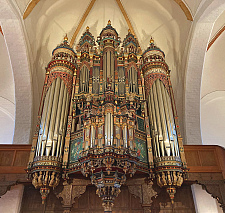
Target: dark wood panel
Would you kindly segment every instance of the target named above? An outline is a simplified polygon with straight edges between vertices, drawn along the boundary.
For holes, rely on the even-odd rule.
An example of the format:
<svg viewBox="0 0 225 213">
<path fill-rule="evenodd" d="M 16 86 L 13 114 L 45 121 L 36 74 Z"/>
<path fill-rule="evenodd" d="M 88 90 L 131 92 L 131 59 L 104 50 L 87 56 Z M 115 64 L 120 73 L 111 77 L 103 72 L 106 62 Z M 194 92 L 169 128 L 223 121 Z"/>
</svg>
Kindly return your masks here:
<svg viewBox="0 0 225 213">
<path fill-rule="evenodd" d="M 187 150 L 186 152 L 185 150 L 185 155 L 188 166 L 201 166 L 200 160 L 199 157 L 197 149 L 196 152 L 194 149 L 193 151 Z"/>
<path fill-rule="evenodd" d="M 13 166 L 22 166 L 26 167 L 28 162 L 30 153 L 26 151 L 16 151 L 15 160 L 13 164 Z"/>
<path fill-rule="evenodd" d="M 200 158 L 201 158 L 201 162 L 202 166 L 218 166 L 219 164 L 216 159 L 216 154 L 215 156 L 214 150 L 203 150 L 199 152 Z"/>
<path fill-rule="evenodd" d="M 63 209 L 59 199 L 58 200 L 52 191 L 47 199 L 46 205 L 41 205 L 41 198 L 39 190 L 35 190 L 33 186 L 30 185 L 25 187 L 21 209 L 21 213 L 63 213 Z M 101 200 L 96 194 L 96 190 L 95 186 L 88 186 L 86 191 L 80 198 L 76 198 L 71 213 L 102 213 L 103 209 Z M 140 199 L 135 197 L 129 193 L 128 188 L 124 185 L 121 189 L 121 193 L 115 201 L 115 204 L 113 208 L 113 213 L 143 213 L 144 211 L 140 203 Z M 175 196 L 174 213 L 194 213 L 195 211 L 192 195 L 191 189 L 189 185 L 183 185 L 177 192 Z M 169 196 L 166 191 L 162 191 L 156 198 L 153 198 L 153 203 L 151 209 L 152 213 L 171 213 L 173 208 L 170 202 Z"/>
<path fill-rule="evenodd" d="M 0 166 L 11 166 L 13 161 L 14 154 L 14 150 L 10 151 L 11 150 L 0 150 Z"/>
</svg>

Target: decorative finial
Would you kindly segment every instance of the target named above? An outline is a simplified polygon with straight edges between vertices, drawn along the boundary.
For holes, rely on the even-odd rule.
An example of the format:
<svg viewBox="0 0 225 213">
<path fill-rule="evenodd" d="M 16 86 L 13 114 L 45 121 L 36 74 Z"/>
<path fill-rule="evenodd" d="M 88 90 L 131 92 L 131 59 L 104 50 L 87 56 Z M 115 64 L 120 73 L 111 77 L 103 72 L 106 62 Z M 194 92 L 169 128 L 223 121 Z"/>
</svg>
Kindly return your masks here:
<svg viewBox="0 0 225 213">
<path fill-rule="evenodd" d="M 65 37 L 64 36 L 64 41 L 68 41 L 67 33 Z"/>
<path fill-rule="evenodd" d="M 128 29 L 128 33 L 131 33 L 131 31 L 132 30 Z"/>
<path fill-rule="evenodd" d="M 108 25 L 111 25 L 111 21 L 109 19 L 108 21 Z"/>
<path fill-rule="evenodd" d="M 153 44 L 154 42 L 154 40 L 151 35 L 150 44 Z"/>
<path fill-rule="evenodd" d="M 86 31 L 89 31 L 89 26 L 87 26 L 86 29 Z"/>
</svg>

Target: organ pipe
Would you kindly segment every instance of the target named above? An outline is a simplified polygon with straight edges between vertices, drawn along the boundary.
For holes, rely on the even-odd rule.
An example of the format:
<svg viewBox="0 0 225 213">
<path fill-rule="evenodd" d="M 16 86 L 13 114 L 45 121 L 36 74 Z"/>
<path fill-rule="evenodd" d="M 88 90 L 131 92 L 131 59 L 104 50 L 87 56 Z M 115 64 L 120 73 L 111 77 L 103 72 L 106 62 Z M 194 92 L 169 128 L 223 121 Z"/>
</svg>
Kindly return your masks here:
<svg viewBox="0 0 225 213">
<path fill-rule="evenodd" d="M 162 96 L 160 84 L 159 80 L 156 80 L 155 85 L 157 91 L 157 95 L 159 106 L 161 121 L 163 132 L 164 143 L 167 154 L 167 156 L 170 156 L 170 145 L 168 136 L 168 132 L 166 124 L 165 113 L 164 109 Z"/>
<path fill-rule="evenodd" d="M 45 151 L 47 136 L 49 128 L 49 124 L 51 113 L 51 112 L 53 101 L 55 89 L 55 85 L 56 81 L 53 81 L 52 86 L 51 84 L 52 89 L 51 87 L 51 92 L 48 105 L 46 120 L 44 130 L 42 141 L 41 156 L 43 156 Z"/>
<path fill-rule="evenodd" d="M 63 114 L 63 117 L 61 118 L 62 120 L 62 125 L 60 125 L 60 128 L 62 132 L 62 136 L 60 144 L 60 150 L 59 157 L 62 157 L 62 155 L 64 144 L 65 137 L 66 127 L 67 117 L 69 105 L 69 95 L 66 89 L 66 102 L 65 109 L 62 114 Z"/>
<path fill-rule="evenodd" d="M 162 127 L 160 115 L 158 103 L 156 89 L 155 84 L 153 84 L 152 99 L 153 103 L 155 103 L 156 117 L 158 128 L 158 133 L 160 134 L 158 134 L 160 146 L 161 148 L 162 156 L 165 156 L 165 153 L 164 148 L 165 150 L 163 138 Z"/>
<path fill-rule="evenodd" d="M 179 148 L 177 138 L 175 126 L 173 115 L 171 103 L 170 96 L 169 98 L 168 92 L 166 96 L 167 98 L 167 102 L 168 106 L 171 106 L 168 108 L 169 112 L 169 116 L 172 128 L 174 140 L 175 148 L 176 156 L 180 156 L 179 152 Z"/>
<path fill-rule="evenodd" d="M 47 140 L 46 149 L 46 156 L 49 156 L 50 154 L 50 152 L 53 147 L 52 148 L 53 142 L 54 127 L 55 123 L 56 115 L 58 105 L 58 101 L 60 85 L 61 81 L 60 83 L 60 78 L 58 78 L 54 81 L 56 81 L 55 93 L 54 95 L 53 104 L 51 112 L 51 116 L 50 120 L 48 136 Z M 53 151 L 54 153 L 54 150 Z"/>
<path fill-rule="evenodd" d="M 161 89 L 162 93 L 163 100 L 165 113 L 166 115 L 166 121 L 168 129 L 168 130 L 170 141 L 172 151 L 172 155 L 175 156 L 175 152 L 174 148 L 175 150 L 174 143 L 174 139 L 172 130 L 172 126 L 171 126 L 172 124 L 169 117 L 169 108 L 170 106 L 168 105 L 166 95 L 168 95 L 166 89 L 162 83 L 160 82 Z"/>
<path fill-rule="evenodd" d="M 49 97 L 51 92 L 49 91 L 51 91 L 51 87 L 50 87 L 47 92 L 44 102 L 44 107 L 43 109 L 41 121 L 39 133 L 38 142 L 36 152 L 36 156 L 39 156 L 40 154 L 41 145 L 43 134 L 45 124 L 47 112 L 48 105 L 49 101 Z"/>
<path fill-rule="evenodd" d="M 158 137 L 155 137 L 157 130 L 155 118 L 155 115 L 152 114 L 155 112 L 153 112 L 151 104 L 150 95 L 148 98 L 149 103 L 148 108 L 149 106 L 149 112 L 150 120 L 152 121 L 151 128 L 153 136 L 152 138 L 154 150 L 156 157 L 160 156 L 160 153 L 157 141 L 156 138 Z"/>
</svg>

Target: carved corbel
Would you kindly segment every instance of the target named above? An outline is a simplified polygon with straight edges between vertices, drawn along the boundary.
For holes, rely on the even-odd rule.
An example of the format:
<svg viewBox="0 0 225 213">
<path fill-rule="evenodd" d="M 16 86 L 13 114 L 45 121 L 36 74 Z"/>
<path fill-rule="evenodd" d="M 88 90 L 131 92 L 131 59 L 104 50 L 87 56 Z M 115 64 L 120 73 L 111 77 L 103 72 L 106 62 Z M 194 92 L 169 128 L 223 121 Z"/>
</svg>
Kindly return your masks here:
<svg viewBox="0 0 225 213">
<path fill-rule="evenodd" d="M 140 202 L 142 205 L 144 209 L 144 212 L 150 212 L 150 209 L 153 201 L 152 200 L 153 197 L 157 197 L 158 193 L 153 188 L 153 183 L 152 181 L 148 182 L 145 181 L 147 180 L 142 179 L 140 180 L 136 180 L 137 183 L 139 183 L 139 185 L 134 183 L 135 184 L 130 183 L 128 186 L 128 189 L 130 193 L 136 197 L 138 197 L 140 198 Z"/>
<path fill-rule="evenodd" d="M 86 190 L 86 187 L 90 181 L 86 182 L 88 181 L 77 180 L 77 182 L 74 178 L 72 183 L 69 183 L 66 181 L 63 182 L 63 188 L 62 192 L 59 193 L 55 196 L 58 198 L 62 198 L 62 199 L 61 203 L 63 204 L 64 212 L 65 213 L 67 213 L 71 212 L 71 209 L 73 205 L 75 202 L 75 198 L 79 198 Z"/>
<path fill-rule="evenodd" d="M 129 185 L 128 188 L 129 192 L 135 197 L 138 197 L 140 199 L 140 203 L 142 203 L 142 192 L 141 185 Z"/>
</svg>

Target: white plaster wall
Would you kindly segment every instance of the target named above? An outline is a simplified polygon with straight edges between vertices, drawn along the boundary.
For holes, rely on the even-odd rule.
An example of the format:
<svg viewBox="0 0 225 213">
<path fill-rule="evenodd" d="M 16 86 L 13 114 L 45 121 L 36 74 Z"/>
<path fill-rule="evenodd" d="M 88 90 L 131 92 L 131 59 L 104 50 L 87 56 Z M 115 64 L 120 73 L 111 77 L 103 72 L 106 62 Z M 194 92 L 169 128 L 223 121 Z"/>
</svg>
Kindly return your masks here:
<svg viewBox="0 0 225 213">
<path fill-rule="evenodd" d="M 1 33 L 0 36 L 0 128 L 0 144 L 12 144 L 13 140 L 14 129 L 15 115 L 15 92 L 13 74 L 11 67 L 10 59 L 9 58 L 7 48 L 5 42 L 4 37 Z"/>
<path fill-rule="evenodd" d="M 223 147 L 225 147 L 225 133 L 224 129 L 225 125 L 225 115 L 224 111 L 225 107 L 225 91 L 217 91 L 209 94 L 205 96 L 201 100 L 201 124 L 202 136 L 203 144 L 206 145 L 219 145 Z"/>
<path fill-rule="evenodd" d="M 194 184 L 190 187 L 192 188 L 192 192 L 194 200 L 195 207 L 196 213 L 219 213 L 221 212 L 221 208 L 217 205 L 217 201 L 213 198 L 212 198 L 210 194 L 209 194 L 204 190 L 203 190 L 201 185 Z"/>
<path fill-rule="evenodd" d="M 189 49 L 189 54 L 187 59 L 186 72 L 185 82 L 184 99 L 184 104 L 185 108 L 184 112 L 185 134 L 184 136 L 186 144 L 202 144 L 201 129 L 200 107 L 201 89 L 201 83 L 205 57 L 206 52 L 208 43 L 211 33 L 214 24 L 218 17 L 222 14 L 225 9 L 225 4 L 224 0 L 217 0 L 213 1 L 209 0 L 206 0 L 197 13 L 193 23 L 192 30 L 191 41 Z"/>
<path fill-rule="evenodd" d="M 21 204 L 23 195 L 24 187 L 21 183 L 20 185 L 12 186 L 10 190 L 4 195 L 0 198 L 0 212 L 3 213 L 19 213 L 20 211 Z"/>
<path fill-rule="evenodd" d="M 18 144 L 29 144 L 31 135 L 32 124 L 33 100 L 33 91 L 31 79 L 32 76 L 30 70 L 27 48 L 24 35 L 23 26 L 21 22 L 21 18 L 16 9 L 10 1 L 0 0 L 0 24 L 2 28 L 7 49 L 11 64 L 11 67 L 13 71 L 15 91 L 15 104 L 16 108 L 15 115 L 15 128 L 14 132 L 13 143 Z"/>
<path fill-rule="evenodd" d="M 225 147 L 225 133 L 224 129 L 225 125 L 225 115 L 224 111 L 225 107 L 225 69 L 224 71 L 225 63 L 224 57 L 225 35 L 223 32 L 206 53 L 205 61 L 204 66 L 202 77 L 201 92 L 201 126 L 202 138 L 203 144 L 208 145 L 219 145 Z M 218 26 L 222 26 L 224 22 L 225 11 L 215 22 L 212 34 L 218 30 Z"/>
</svg>

